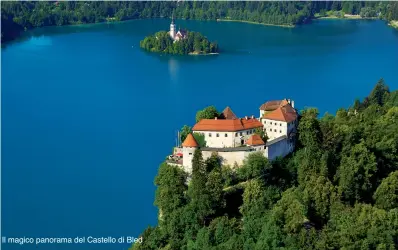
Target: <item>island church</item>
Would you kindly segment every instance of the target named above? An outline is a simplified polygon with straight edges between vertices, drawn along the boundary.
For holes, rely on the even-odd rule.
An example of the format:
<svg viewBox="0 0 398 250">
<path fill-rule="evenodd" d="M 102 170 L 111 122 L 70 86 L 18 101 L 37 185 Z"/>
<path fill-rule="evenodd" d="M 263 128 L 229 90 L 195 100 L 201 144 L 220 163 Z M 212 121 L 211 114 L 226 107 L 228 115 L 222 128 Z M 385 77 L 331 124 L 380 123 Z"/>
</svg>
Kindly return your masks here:
<svg viewBox="0 0 398 250">
<path fill-rule="evenodd" d="M 170 25 L 170 29 L 169 34 L 173 41 L 177 41 L 182 40 L 187 38 L 187 32 L 186 30 L 178 29 L 180 30 L 176 31 L 176 26 L 174 22 L 174 16 L 173 14 L 172 20 Z"/>
<path fill-rule="evenodd" d="M 294 150 L 297 125 L 298 125 L 298 113 L 294 106 L 294 101 L 287 99 L 266 102 L 260 106 L 260 115 L 258 118 L 245 116 L 244 118 L 238 118 L 233 112 L 230 107 L 226 107 L 219 117 L 212 119 L 203 119 L 196 123 L 192 129 L 193 133 L 199 133 L 203 135 L 206 143 L 205 147 L 200 148 L 204 159 L 209 158 L 213 153 L 217 153 L 223 165 L 235 166 L 235 164 L 242 165 L 245 158 L 250 154 L 254 152 L 261 152 L 268 160 L 273 160 L 278 157 L 283 157 L 290 153 Z M 182 156 L 182 159 L 167 161 L 170 165 L 177 165 L 183 168 L 188 174 L 192 174 L 192 159 L 195 150 L 200 147 L 192 134 L 189 134 L 184 141 L 181 146 L 177 146 L 174 150 L 174 155 L 168 157 L 174 159 Z M 265 143 L 260 136 L 255 133 L 256 129 L 263 129 L 269 137 Z"/>
</svg>

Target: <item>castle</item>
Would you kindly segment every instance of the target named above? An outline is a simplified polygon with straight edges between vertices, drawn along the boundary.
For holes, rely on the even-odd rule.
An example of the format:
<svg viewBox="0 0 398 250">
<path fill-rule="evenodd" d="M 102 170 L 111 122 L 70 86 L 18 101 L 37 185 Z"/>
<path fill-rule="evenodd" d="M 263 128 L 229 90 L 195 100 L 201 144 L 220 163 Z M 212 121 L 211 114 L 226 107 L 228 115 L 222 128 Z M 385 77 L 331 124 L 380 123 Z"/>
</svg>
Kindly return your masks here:
<svg viewBox="0 0 398 250">
<path fill-rule="evenodd" d="M 176 26 L 174 22 L 174 16 L 173 14 L 172 20 L 170 25 L 170 29 L 169 34 L 173 41 L 177 41 L 182 40 L 187 38 L 187 32 L 184 30 L 179 29 L 177 32 L 176 27 Z"/>
<path fill-rule="evenodd" d="M 226 107 L 219 117 L 212 119 L 203 119 L 196 123 L 192 129 L 193 133 L 199 133 L 204 136 L 206 143 L 206 147 L 200 147 L 204 160 L 208 158 L 216 151 L 221 160 L 223 165 L 228 165 L 232 166 L 235 164 L 242 165 L 244 159 L 250 154 L 254 152 L 261 152 L 268 159 L 273 160 L 278 157 L 283 157 L 294 150 L 294 142 L 298 121 L 298 113 L 294 107 L 294 102 L 289 99 L 274 101 L 268 101 L 260 106 L 260 114 L 259 118 L 251 117 L 238 118 L 229 107 Z M 182 157 L 179 161 L 170 162 L 170 164 L 181 166 L 189 175 L 192 171 L 192 159 L 195 151 L 199 146 L 193 135 L 189 134 L 180 147 L 174 148 L 174 155 Z M 265 143 L 259 135 L 255 133 L 255 129 L 263 129 L 266 133 L 269 140 Z"/>
</svg>

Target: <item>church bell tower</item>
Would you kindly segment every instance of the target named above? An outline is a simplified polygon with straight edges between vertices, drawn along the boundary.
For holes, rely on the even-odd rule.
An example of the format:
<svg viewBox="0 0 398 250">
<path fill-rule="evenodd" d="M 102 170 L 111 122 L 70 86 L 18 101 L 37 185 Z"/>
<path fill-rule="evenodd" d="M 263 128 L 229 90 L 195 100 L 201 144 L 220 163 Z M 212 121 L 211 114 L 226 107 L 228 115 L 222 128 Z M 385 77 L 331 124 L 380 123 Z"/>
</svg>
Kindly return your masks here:
<svg viewBox="0 0 398 250">
<path fill-rule="evenodd" d="M 174 13 L 172 16 L 172 20 L 170 26 L 170 31 L 169 33 L 171 38 L 174 40 L 176 33 L 176 25 L 174 23 Z"/>
</svg>

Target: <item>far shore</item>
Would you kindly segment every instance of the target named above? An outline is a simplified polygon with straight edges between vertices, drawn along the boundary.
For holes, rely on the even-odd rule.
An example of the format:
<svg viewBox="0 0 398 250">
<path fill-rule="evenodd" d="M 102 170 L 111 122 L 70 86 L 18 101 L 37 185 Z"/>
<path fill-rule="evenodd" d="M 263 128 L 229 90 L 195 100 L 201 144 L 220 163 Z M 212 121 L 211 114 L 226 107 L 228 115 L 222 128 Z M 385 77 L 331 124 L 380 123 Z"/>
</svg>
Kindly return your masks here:
<svg viewBox="0 0 398 250">
<path fill-rule="evenodd" d="M 294 28 L 295 26 L 296 25 L 280 24 L 282 25 L 272 24 L 263 23 L 248 21 L 241 20 L 227 19 L 216 19 L 217 22 L 237 22 L 253 24 L 260 25 L 268 26 L 272 26 L 288 28 Z"/>
<path fill-rule="evenodd" d="M 329 16 L 319 16 L 314 18 L 317 19 L 350 19 L 357 20 L 361 19 L 366 20 L 374 20 L 378 18 L 374 17 L 364 18 L 359 15 L 344 14 L 344 16 L 343 17 L 331 15 Z"/>
</svg>

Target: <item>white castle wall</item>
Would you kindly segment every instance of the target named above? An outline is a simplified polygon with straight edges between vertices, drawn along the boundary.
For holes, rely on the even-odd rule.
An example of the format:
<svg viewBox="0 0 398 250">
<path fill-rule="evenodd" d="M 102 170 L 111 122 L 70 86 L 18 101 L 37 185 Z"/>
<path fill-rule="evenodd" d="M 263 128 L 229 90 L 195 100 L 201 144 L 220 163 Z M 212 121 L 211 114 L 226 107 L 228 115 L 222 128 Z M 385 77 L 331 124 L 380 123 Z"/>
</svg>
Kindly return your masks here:
<svg viewBox="0 0 398 250">
<path fill-rule="evenodd" d="M 290 143 L 288 138 L 286 137 L 282 137 L 284 138 L 279 138 L 272 140 L 267 143 L 267 146 L 265 151 L 265 155 L 268 159 L 272 161 L 273 160 L 277 157 L 283 157 L 290 153 L 293 149 L 293 145 Z"/>
<path fill-rule="evenodd" d="M 282 136 L 285 135 L 287 136 L 288 132 L 288 125 L 287 123 L 282 121 L 278 121 L 266 119 L 261 119 L 261 121 L 263 124 L 265 131 L 266 132 L 269 139 L 271 140 Z"/>
<path fill-rule="evenodd" d="M 241 146 L 241 140 L 243 139 L 245 143 L 245 141 L 250 135 L 254 134 L 255 130 L 256 129 L 248 129 L 250 130 L 245 130 L 234 132 L 209 131 L 194 131 L 195 133 L 199 133 L 204 134 L 207 148 L 208 147 L 220 148 L 231 147 L 236 147 Z"/>
</svg>

